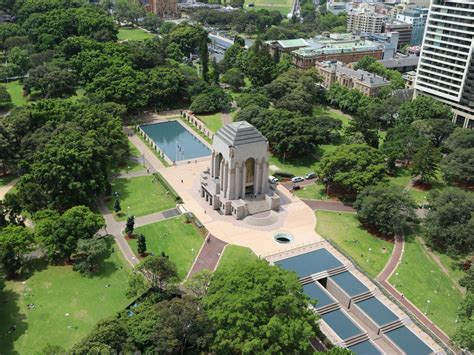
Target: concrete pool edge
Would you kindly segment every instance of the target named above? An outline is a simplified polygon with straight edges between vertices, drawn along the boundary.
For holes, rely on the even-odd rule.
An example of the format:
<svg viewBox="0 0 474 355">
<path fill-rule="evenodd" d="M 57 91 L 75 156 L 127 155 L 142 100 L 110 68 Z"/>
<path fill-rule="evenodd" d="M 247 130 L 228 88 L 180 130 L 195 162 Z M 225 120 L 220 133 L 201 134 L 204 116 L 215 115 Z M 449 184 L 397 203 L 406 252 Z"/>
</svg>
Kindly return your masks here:
<svg viewBox="0 0 474 355">
<path fill-rule="evenodd" d="M 189 133 L 198 140 L 207 148 L 211 151 L 212 147 L 206 140 L 195 132 L 184 122 L 183 123 L 180 116 L 178 116 L 168 119 L 155 119 L 151 121 L 144 123 L 136 125 L 136 129 L 144 140 L 150 145 L 150 148 L 171 166 L 190 164 L 192 162 L 199 162 L 207 160 L 210 158 L 210 154 L 205 156 L 188 159 L 178 160 L 180 161 L 174 161 L 168 157 L 168 156 L 164 151 L 142 128 L 144 126 L 150 126 L 163 123 L 176 122 L 182 127 Z"/>
</svg>

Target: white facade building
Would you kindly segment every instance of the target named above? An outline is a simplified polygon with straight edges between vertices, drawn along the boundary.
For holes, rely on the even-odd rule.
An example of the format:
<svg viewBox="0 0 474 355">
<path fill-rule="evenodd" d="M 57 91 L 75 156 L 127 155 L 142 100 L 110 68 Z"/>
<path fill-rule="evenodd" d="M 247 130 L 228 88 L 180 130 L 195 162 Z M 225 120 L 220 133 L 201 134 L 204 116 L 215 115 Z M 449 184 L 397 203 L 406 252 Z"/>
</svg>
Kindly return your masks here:
<svg viewBox="0 0 474 355">
<path fill-rule="evenodd" d="M 433 0 L 429 11 L 415 85 L 416 95 L 424 94 L 432 96 L 438 100 L 451 106 L 455 115 L 454 119 L 456 123 L 465 127 L 474 128 L 474 60 L 473 56 L 474 46 L 474 0 Z"/>
</svg>

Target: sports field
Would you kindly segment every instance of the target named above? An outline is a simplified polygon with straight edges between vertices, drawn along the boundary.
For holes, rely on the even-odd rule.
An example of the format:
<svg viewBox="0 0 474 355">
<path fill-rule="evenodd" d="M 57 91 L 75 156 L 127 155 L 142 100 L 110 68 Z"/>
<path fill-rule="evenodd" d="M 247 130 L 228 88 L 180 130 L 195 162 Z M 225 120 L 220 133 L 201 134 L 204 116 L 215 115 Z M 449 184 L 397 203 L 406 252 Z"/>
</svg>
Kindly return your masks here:
<svg viewBox="0 0 474 355">
<path fill-rule="evenodd" d="M 245 8 L 248 10 L 254 10 L 265 9 L 271 11 L 280 11 L 283 16 L 286 16 L 291 10 L 292 5 L 293 1 L 291 0 L 245 0 Z M 249 4 L 253 4 L 253 7 L 249 7 Z"/>
</svg>

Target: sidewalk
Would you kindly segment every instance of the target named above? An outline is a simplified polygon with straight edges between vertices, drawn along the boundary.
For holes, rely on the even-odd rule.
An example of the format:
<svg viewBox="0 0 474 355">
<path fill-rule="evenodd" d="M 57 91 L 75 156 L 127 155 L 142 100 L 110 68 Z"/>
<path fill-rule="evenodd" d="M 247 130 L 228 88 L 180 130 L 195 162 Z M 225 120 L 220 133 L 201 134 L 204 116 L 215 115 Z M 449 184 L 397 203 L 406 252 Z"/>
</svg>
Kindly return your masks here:
<svg viewBox="0 0 474 355">
<path fill-rule="evenodd" d="M 302 199 L 303 202 L 308 205 L 311 209 L 316 210 L 323 210 L 341 212 L 356 212 L 356 210 L 350 206 L 345 205 L 341 202 L 337 201 L 312 200 Z"/>
<path fill-rule="evenodd" d="M 224 248 L 227 243 L 221 240 L 210 234 L 208 234 L 198 255 L 187 277 L 188 278 L 194 274 L 204 269 L 214 271 L 222 255 Z M 210 242 L 207 242 L 207 238 L 209 238 Z"/>
</svg>

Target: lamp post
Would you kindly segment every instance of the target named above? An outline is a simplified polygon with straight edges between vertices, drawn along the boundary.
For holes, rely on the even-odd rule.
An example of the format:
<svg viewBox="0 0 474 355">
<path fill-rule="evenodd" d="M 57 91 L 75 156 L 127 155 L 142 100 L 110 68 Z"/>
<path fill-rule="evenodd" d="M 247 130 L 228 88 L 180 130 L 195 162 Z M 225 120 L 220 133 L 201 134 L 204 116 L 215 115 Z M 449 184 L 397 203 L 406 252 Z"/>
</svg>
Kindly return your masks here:
<svg viewBox="0 0 474 355">
<path fill-rule="evenodd" d="M 370 253 L 372 250 L 369 246 L 368 251 L 369 251 L 367 261 L 369 264 L 370 257 Z"/>
<path fill-rule="evenodd" d="M 430 302 L 432 301 L 428 300 L 427 299 L 426 308 L 424 314 L 427 315 Z"/>
<path fill-rule="evenodd" d="M 398 278 L 399 274 L 397 271 L 395 274 L 396 278 L 395 276 L 395 285 L 394 285 L 396 289 L 398 282 Z"/>
</svg>

